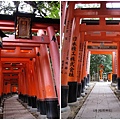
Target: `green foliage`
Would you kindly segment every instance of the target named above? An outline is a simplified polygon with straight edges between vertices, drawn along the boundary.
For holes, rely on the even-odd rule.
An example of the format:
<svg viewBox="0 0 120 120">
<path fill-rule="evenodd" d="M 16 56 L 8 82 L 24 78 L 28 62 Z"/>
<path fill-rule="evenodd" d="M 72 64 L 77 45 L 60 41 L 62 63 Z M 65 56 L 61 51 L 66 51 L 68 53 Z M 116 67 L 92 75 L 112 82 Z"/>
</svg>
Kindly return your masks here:
<svg viewBox="0 0 120 120">
<path fill-rule="evenodd" d="M 110 55 L 103 55 L 105 54 L 99 55 L 101 54 L 96 55 L 92 54 L 94 55 L 91 55 L 90 68 L 90 74 L 93 75 L 95 73 L 99 73 L 100 68 L 99 67 L 100 64 L 103 64 L 104 66 L 104 73 L 107 73 L 112 71 L 112 56 Z"/>
<path fill-rule="evenodd" d="M 59 14 L 60 10 L 60 2 L 58 1 L 53 1 L 51 2 L 43 2 L 40 4 L 38 6 L 39 11 L 43 14 L 44 14 L 45 18 L 54 18 L 59 19 L 60 18 Z"/>
<path fill-rule="evenodd" d="M 60 18 L 60 1 L 0 1 L 0 14 L 9 14 L 9 15 L 13 14 L 14 11 L 21 11 L 26 12 L 26 10 L 29 12 L 33 13 L 34 11 L 36 15 L 37 14 L 38 17 L 47 18 L 61 19 Z"/>
</svg>

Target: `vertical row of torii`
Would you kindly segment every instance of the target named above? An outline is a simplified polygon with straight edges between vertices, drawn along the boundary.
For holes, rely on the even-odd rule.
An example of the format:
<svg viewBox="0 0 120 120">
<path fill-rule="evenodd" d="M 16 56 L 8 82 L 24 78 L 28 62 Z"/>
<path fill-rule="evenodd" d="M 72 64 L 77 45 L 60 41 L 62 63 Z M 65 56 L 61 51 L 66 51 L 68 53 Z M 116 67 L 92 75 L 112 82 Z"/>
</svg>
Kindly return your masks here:
<svg viewBox="0 0 120 120">
<path fill-rule="evenodd" d="M 61 64 L 61 107 L 62 112 L 69 109 L 67 108 L 69 107 L 68 103 L 71 104 L 75 103 L 80 97 L 84 95 L 85 89 L 85 85 L 86 87 L 89 83 L 90 77 L 90 55 L 93 54 L 111 54 L 112 56 L 112 81 L 116 80 L 117 77 L 118 81 L 118 89 L 120 89 L 120 83 L 119 85 L 120 79 L 120 47 L 120 27 L 119 20 L 107 20 L 107 18 L 120 18 L 120 8 L 117 9 L 113 8 L 110 9 L 106 8 L 106 4 L 109 3 L 113 3 L 116 1 L 71 1 L 67 2 L 67 1 L 63 2 L 62 0 L 62 5 L 61 13 L 62 11 L 61 22 L 61 36 L 63 39 L 62 43 Z M 100 4 L 100 8 L 76 8 L 75 10 L 75 5 L 80 3 L 83 4 L 92 4 L 96 3 Z M 86 20 L 82 18 L 99 18 L 99 20 Z M 101 45 L 103 45 L 104 44 L 103 48 Z"/>
<path fill-rule="evenodd" d="M 42 20 L 44 19 L 38 18 L 34 18 L 32 22 L 31 32 L 37 33 L 37 36 L 32 36 L 31 39 L 17 38 L 16 40 L 15 35 L 8 35 L 8 37 L 3 38 L 2 43 L 2 48 L 0 48 L 0 109 L 5 106 L 4 105 L 4 100 L 9 96 L 14 93 L 18 94 L 20 100 L 28 106 L 29 108 L 34 109 L 42 116 L 43 115 L 47 117 L 45 118 L 59 118 L 60 98 L 60 70 L 59 41 L 60 37 L 56 36 L 56 32 L 58 32 L 60 28 L 60 20 L 50 19 L 49 18 Z M 15 24 L 14 17 L 9 15 L 0 15 L 0 29 L 3 31 L 14 32 L 15 26 Z M 25 26 L 27 32 L 27 26 Z M 22 24 L 25 25 L 27 24 Z"/>
</svg>

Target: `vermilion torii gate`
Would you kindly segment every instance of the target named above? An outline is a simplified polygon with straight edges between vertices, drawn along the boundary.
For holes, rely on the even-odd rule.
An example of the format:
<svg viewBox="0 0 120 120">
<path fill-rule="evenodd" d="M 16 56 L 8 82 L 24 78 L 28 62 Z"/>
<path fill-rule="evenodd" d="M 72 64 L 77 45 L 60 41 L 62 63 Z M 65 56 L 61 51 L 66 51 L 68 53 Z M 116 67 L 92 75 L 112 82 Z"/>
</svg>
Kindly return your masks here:
<svg viewBox="0 0 120 120">
<path fill-rule="evenodd" d="M 59 25 L 60 21 L 56 19 L 57 20 L 51 19 L 46 19 L 34 18 L 33 21 L 32 28 L 32 32 L 36 32 L 38 36 L 32 36 L 32 39 L 15 39 L 15 35 L 8 35 L 8 37 L 4 38 L 3 39 L 3 48 L 0 49 L 0 101 L 1 104 L 3 99 L 7 96 L 12 93 L 18 93 L 20 99 L 25 103 L 27 103 L 28 107 L 32 108 L 36 108 L 37 111 L 42 115 L 46 115 L 47 118 L 59 118 L 60 94 L 60 73 L 59 66 L 60 68 L 59 57 L 59 39 L 61 38 L 55 36 L 55 32 L 59 31 Z M 14 30 L 14 18 L 13 16 L 5 15 L 0 15 L 0 29 L 3 31 L 13 32 Z M 53 39 L 54 36 L 54 41 Z"/>
<path fill-rule="evenodd" d="M 64 32 L 62 47 L 61 74 L 61 105 L 62 109 L 67 107 L 67 103 L 71 104 L 77 102 L 77 100 L 82 94 L 84 97 L 84 89 L 87 84 L 85 83 L 89 81 L 89 65 L 90 53 L 93 54 L 112 54 L 113 58 L 113 78 L 115 78 L 117 73 L 118 83 L 118 89 L 120 89 L 119 85 L 120 77 L 120 71 L 119 67 L 120 61 L 119 63 L 120 55 L 120 27 L 119 20 L 106 20 L 106 18 L 120 18 L 120 9 L 116 9 L 112 8 L 110 9 L 106 8 L 106 3 L 111 2 L 113 3 L 113 1 L 71 1 L 67 2 L 62 2 L 62 20 L 61 22 L 62 28 L 61 30 L 62 36 Z M 84 4 L 96 3 L 100 4 L 100 8 L 79 8 L 75 9 L 75 5 L 79 3 Z M 83 18 L 99 18 L 99 20 L 83 20 Z M 94 50 L 94 51 L 89 48 L 93 46 Z M 104 44 L 104 48 L 101 47 L 102 44 Z M 65 7 L 68 6 L 67 8 Z M 65 22 L 65 27 L 64 25 Z"/>
</svg>

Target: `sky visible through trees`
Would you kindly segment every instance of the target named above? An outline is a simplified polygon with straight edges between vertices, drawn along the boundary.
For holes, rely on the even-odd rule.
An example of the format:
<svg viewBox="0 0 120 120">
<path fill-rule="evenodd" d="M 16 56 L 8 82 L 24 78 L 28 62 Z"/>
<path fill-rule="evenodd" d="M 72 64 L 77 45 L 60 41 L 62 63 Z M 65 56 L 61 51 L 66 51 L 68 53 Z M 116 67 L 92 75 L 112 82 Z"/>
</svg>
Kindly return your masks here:
<svg viewBox="0 0 120 120">
<path fill-rule="evenodd" d="M 50 18 L 59 19 L 60 17 L 60 1 L 0 1 L 0 14 L 7 14 L 12 15 L 14 11 L 18 10 L 20 12 L 35 13 L 37 17 L 46 18 Z"/>
</svg>

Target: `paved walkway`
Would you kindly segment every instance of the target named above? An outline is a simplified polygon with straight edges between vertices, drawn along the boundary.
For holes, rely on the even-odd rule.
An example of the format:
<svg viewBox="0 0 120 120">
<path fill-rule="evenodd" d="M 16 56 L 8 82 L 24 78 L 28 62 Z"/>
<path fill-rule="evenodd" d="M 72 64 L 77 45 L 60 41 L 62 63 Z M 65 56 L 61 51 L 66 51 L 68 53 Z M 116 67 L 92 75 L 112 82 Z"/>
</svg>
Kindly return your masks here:
<svg viewBox="0 0 120 120">
<path fill-rule="evenodd" d="M 109 86 L 110 86 L 110 83 L 108 82 L 97 82 L 93 89 L 88 97 L 80 110 L 76 116 L 75 119 L 120 119 L 120 102 L 115 95 Z"/>
<path fill-rule="evenodd" d="M 3 119 L 35 119 L 35 117 L 19 102 L 18 102 L 17 98 L 19 97 L 16 95 L 12 97 L 5 100 L 4 107 Z"/>
</svg>

